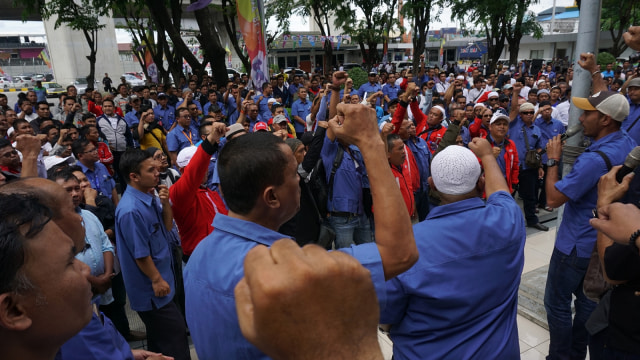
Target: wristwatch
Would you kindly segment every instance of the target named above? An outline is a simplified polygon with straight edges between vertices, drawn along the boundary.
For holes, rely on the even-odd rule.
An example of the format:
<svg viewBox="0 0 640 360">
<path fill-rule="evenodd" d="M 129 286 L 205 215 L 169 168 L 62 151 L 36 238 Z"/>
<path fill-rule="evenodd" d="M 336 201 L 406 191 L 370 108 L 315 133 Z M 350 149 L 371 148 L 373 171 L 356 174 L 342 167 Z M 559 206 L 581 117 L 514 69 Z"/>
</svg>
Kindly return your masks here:
<svg viewBox="0 0 640 360">
<path fill-rule="evenodd" d="M 547 167 L 552 167 L 558 165 L 558 160 L 554 159 L 548 159 L 547 164 L 546 162 Z"/>
</svg>

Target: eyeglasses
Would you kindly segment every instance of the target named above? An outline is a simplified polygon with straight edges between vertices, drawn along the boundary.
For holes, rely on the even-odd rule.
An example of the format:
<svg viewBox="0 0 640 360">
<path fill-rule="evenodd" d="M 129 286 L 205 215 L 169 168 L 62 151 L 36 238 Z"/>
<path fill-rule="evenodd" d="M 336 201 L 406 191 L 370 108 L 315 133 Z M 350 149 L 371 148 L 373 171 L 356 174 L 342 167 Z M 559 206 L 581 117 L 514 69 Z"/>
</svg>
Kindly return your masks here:
<svg viewBox="0 0 640 360">
<path fill-rule="evenodd" d="M 493 116 L 491 115 L 484 115 L 481 117 L 486 118 L 490 118 Z"/>
<path fill-rule="evenodd" d="M 158 154 L 160 155 L 155 155 L 153 158 L 153 159 L 158 160 L 165 159 L 166 157 L 166 155 L 164 154 Z"/>
<path fill-rule="evenodd" d="M 498 101 L 498 98 L 489 98 L 488 101 Z"/>
<path fill-rule="evenodd" d="M 526 115 L 533 115 L 534 113 L 534 111 L 528 111 L 526 112 L 521 112 L 521 114 Z"/>
<path fill-rule="evenodd" d="M 510 100 L 508 99 L 503 99 L 499 101 L 503 102 L 507 102 Z"/>
<path fill-rule="evenodd" d="M 91 153 L 98 152 L 98 148 L 96 147 L 92 148 L 94 149 L 84 151 L 83 153 Z"/>
</svg>

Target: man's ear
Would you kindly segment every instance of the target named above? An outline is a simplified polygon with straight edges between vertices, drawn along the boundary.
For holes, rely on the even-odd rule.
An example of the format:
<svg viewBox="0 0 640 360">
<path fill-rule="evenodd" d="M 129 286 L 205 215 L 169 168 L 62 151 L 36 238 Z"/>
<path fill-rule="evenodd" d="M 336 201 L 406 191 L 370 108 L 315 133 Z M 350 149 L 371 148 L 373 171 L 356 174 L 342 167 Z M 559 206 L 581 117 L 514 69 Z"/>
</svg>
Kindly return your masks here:
<svg viewBox="0 0 640 360">
<path fill-rule="evenodd" d="M 274 186 L 269 186 L 263 190 L 262 199 L 264 203 L 267 207 L 275 209 L 280 207 L 280 200 Z"/>
<path fill-rule="evenodd" d="M 0 294 L 0 327 L 13 331 L 25 331 L 32 325 L 32 321 L 28 315 L 22 303 L 23 299 L 21 296 L 10 293 Z"/>
<path fill-rule="evenodd" d="M 434 182 L 433 181 L 432 177 L 430 175 L 427 180 L 431 189 L 433 189 L 437 191 L 437 189 Z"/>
<path fill-rule="evenodd" d="M 479 177 L 477 183 L 476 182 L 476 187 L 477 191 L 481 194 L 483 194 L 485 190 L 485 176 L 484 171 Z"/>
</svg>

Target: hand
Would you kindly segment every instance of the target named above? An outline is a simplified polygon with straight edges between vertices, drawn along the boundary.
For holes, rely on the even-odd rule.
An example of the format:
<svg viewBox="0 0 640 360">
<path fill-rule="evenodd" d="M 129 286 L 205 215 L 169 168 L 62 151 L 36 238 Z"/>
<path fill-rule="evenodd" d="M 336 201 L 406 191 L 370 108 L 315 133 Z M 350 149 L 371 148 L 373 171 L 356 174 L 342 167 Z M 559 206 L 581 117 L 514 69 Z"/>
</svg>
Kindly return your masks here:
<svg viewBox="0 0 640 360">
<path fill-rule="evenodd" d="M 477 137 L 468 143 L 469 149 L 473 151 L 476 156 L 481 159 L 485 156 L 494 156 L 491 146 L 487 140 L 483 138 Z"/>
<path fill-rule="evenodd" d="M 629 173 L 623 178 L 622 183 L 617 183 L 616 176 L 618 170 L 623 166 L 619 165 L 611 168 L 609 172 L 601 177 L 598 183 L 598 190 L 597 207 L 599 208 L 603 206 L 608 205 L 622 198 L 628 190 L 630 183 L 634 176 L 633 172 Z"/>
<path fill-rule="evenodd" d="M 272 133 L 276 136 L 283 139 L 284 140 L 286 140 L 288 136 L 288 132 L 285 130 L 280 129 Z"/>
<path fill-rule="evenodd" d="M 136 349 L 131 349 L 132 352 L 134 360 L 174 360 L 174 358 L 173 357 L 165 356 L 159 353 L 154 353 L 146 350 Z"/>
<path fill-rule="evenodd" d="M 561 135 L 556 135 L 556 136 L 550 139 L 547 143 L 546 147 L 547 153 L 547 157 L 550 159 L 560 159 L 562 155 L 562 150 Z"/>
<path fill-rule="evenodd" d="M 65 138 L 68 133 L 69 129 L 60 129 L 59 134 L 59 139 L 63 139 Z M 59 140 L 61 141 L 63 140 Z"/>
<path fill-rule="evenodd" d="M 16 136 L 17 145 L 16 143 L 16 150 L 20 151 L 24 157 L 36 157 L 39 155 L 41 148 L 42 142 L 41 137 L 24 134 Z"/>
<path fill-rule="evenodd" d="M 345 83 L 348 77 L 348 74 L 344 71 L 338 71 L 333 73 L 332 78 L 332 87 L 339 87 Z"/>
<path fill-rule="evenodd" d="M 595 55 L 591 53 L 582 53 L 580 54 L 580 58 L 578 61 L 578 66 L 579 64 L 582 68 L 590 73 L 592 73 L 597 70 L 597 66 L 596 62 Z"/>
<path fill-rule="evenodd" d="M 152 281 L 152 286 L 154 293 L 155 297 L 164 297 L 170 294 L 171 290 L 171 289 L 168 283 L 167 283 L 160 275 L 158 280 Z"/>
<path fill-rule="evenodd" d="M 387 135 L 391 134 L 395 127 L 394 126 L 392 123 L 386 123 L 383 127 L 381 131 L 382 135 L 386 138 Z"/>
<path fill-rule="evenodd" d="M 81 111 L 81 107 L 82 108 L 80 103 L 75 103 L 72 109 L 72 112 L 76 112 Z"/>
<path fill-rule="evenodd" d="M 353 258 L 339 251 L 329 252 L 315 245 L 308 245 L 302 248 L 290 239 L 283 239 L 275 242 L 271 248 L 260 245 L 249 251 L 244 262 L 244 277 L 235 288 L 236 307 L 240 327 L 245 337 L 269 356 L 275 359 L 324 359 L 348 357 L 354 359 L 382 359 L 377 340 L 376 326 L 378 321 L 379 311 L 375 293 L 369 272 Z"/>
<path fill-rule="evenodd" d="M 163 206 L 170 206 L 169 199 L 169 190 L 167 186 L 163 184 L 159 184 L 157 187 L 158 194 L 160 201 Z"/>
<path fill-rule="evenodd" d="M 624 33 L 623 36 L 625 42 L 628 46 L 637 51 L 640 51 L 640 26 L 630 26 L 627 32 Z"/>
<path fill-rule="evenodd" d="M 376 113 L 371 107 L 360 104 L 346 104 L 342 103 L 337 105 L 337 114 L 334 118 L 329 120 L 329 126 L 335 135 L 341 140 L 349 144 L 353 144 L 361 148 L 370 145 L 375 145 L 375 139 L 379 140 L 378 144 L 382 144 L 382 140 L 379 135 L 376 118 Z"/>
<path fill-rule="evenodd" d="M 598 208 L 598 218 L 589 219 L 591 226 L 600 231 L 613 240 L 618 243 L 627 244 L 631 235 L 638 229 L 640 222 L 640 210 L 635 205 L 631 204 L 615 203 Z"/>
<path fill-rule="evenodd" d="M 227 128 L 225 124 L 220 122 L 214 122 L 212 126 L 211 130 L 208 136 L 207 135 L 207 139 L 210 144 L 214 144 L 217 143 L 220 138 L 224 137 L 226 132 Z"/>
<path fill-rule="evenodd" d="M 110 287 L 111 289 L 111 284 L 112 278 L 116 275 L 112 273 L 110 274 L 106 274 L 106 273 L 99 276 L 94 277 L 94 282 L 92 282 L 92 287 L 96 289 L 96 291 L 100 294 L 104 294 Z"/>
<path fill-rule="evenodd" d="M 496 159 L 499 155 L 501 151 L 501 148 L 497 146 L 493 146 L 495 147 L 492 147 L 492 151 L 495 158 L 496 156 Z"/>
<path fill-rule="evenodd" d="M 85 203 L 95 206 L 95 201 L 97 197 L 98 193 L 98 191 L 90 187 L 88 187 L 84 189 L 84 195 Z"/>
<path fill-rule="evenodd" d="M 544 172 L 543 168 L 538 168 L 538 177 L 539 179 L 543 179 L 544 177 Z"/>
<path fill-rule="evenodd" d="M 519 94 L 523 87 L 523 84 L 519 82 L 517 82 L 513 85 L 514 93 L 515 93 Z"/>
<path fill-rule="evenodd" d="M 329 121 L 317 121 L 317 126 L 320 127 L 327 129 L 329 125 L 328 122 Z"/>
<path fill-rule="evenodd" d="M 253 89 L 248 92 L 248 96 L 249 96 L 251 97 L 255 95 L 255 91 Z"/>
</svg>

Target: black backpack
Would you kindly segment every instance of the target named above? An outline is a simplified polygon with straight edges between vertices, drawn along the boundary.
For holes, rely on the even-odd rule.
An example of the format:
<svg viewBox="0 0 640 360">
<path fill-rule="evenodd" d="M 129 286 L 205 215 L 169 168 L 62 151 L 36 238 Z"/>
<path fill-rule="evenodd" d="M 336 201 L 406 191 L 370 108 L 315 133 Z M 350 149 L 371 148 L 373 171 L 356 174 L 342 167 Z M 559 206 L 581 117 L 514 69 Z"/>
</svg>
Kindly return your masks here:
<svg viewBox="0 0 640 360">
<path fill-rule="evenodd" d="M 320 158 L 309 175 L 308 178 L 307 184 L 313 198 L 320 214 L 324 220 L 327 216 L 328 212 L 329 212 L 327 208 L 328 200 L 332 195 L 333 191 L 333 182 L 337 169 L 342 161 L 344 153 L 342 146 L 338 146 L 338 150 L 334 159 L 328 184 L 324 165 L 322 159 Z"/>
</svg>

